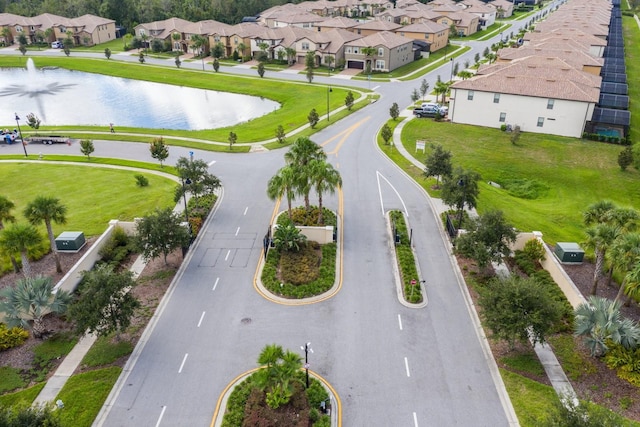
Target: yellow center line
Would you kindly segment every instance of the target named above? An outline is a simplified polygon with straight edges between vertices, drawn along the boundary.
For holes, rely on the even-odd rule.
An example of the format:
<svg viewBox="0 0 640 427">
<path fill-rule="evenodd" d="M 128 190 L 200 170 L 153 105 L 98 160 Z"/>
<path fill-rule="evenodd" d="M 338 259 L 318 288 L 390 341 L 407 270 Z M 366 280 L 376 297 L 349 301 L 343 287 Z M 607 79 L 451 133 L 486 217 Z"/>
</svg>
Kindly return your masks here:
<svg viewBox="0 0 640 427">
<path fill-rule="evenodd" d="M 333 151 L 327 153 L 327 155 L 335 154 L 337 156 L 338 151 L 350 135 L 354 131 L 364 123 L 370 119 L 370 116 L 365 117 L 365 118 L 346 129 L 342 132 L 333 137 L 322 144 L 322 146 L 340 136 L 342 137 L 336 146 Z"/>
</svg>

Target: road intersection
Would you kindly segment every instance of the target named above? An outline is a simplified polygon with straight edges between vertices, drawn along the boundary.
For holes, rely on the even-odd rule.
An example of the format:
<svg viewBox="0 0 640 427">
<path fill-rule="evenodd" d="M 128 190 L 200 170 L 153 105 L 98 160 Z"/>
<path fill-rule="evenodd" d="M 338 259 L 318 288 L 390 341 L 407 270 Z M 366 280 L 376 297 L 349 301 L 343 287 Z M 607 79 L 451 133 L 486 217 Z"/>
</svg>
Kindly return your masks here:
<svg viewBox="0 0 640 427">
<path fill-rule="evenodd" d="M 216 402 L 228 383 L 241 374 L 256 367 L 256 358 L 265 345 L 275 343 L 292 350 L 309 341 L 315 346 L 310 368 L 329 381 L 339 397 L 342 408 L 341 426 L 499 426 L 518 425 L 465 286 L 434 208 L 426 193 L 377 149 L 376 132 L 388 118 L 391 104 L 407 105 L 416 82 L 379 83 L 380 100 L 315 134 L 312 139 L 323 146 L 330 162 L 342 173 L 342 207 L 338 195 L 324 198 L 325 207 L 342 212 L 343 234 L 341 288 L 333 297 L 316 304 L 286 306 L 269 301 L 255 291 L 254 284 L 262 249 L 262 239 L 272 218 L 273 204 L 266 196 L 266 182 L 283 164 L 283 150 L 239 154 L 217 153 L 171 146 L 169 164 L 193 150 L 196 157 L 212 164 L 211 171 L 220 178 L 225 188 L 214 213 L 210 216 L 145 335 L 139 343 L 96 426 L 204 426 L 212 423 Z M 393 209 L 404 211 L 413 234 L 413 242 L 429 298 L 429 306 L 416 310 L 398 303 L 384 212 Z M 150 161 L 147 145 L 94 140 L 96 155 Z M 76 148 L 50 146 L 46 151 L 75 154 Z M 425 76 L 433 88 L 439 70 Z M 464 54 L 470 57 L 484 47 L 480 44 Z M 368 82 L 352 81 L 353 85 L 365 86 Z M 332 82 L 327 78 L 317 78 L 318 83 Z"/>
</svg>

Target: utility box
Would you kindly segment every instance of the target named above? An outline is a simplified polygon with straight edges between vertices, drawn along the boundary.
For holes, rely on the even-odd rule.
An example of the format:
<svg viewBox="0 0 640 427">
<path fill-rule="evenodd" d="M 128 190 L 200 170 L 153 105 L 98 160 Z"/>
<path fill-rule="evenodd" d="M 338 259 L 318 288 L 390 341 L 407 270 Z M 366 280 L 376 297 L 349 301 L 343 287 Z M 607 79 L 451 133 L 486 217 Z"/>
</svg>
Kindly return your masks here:
<svg viewBox="0 0 640 427">
<path fill-rule="evenodd" d="M 78 252 L 86 243 L 86 241 L 83 232 L 63 232 L 55 239 L 56 249 L 61 252 Z"/>
<path fill-rule="evenodd" d="M 584 255 L 584 251 L 577 243 L 571 242 L 558 242 L 555 247 L 554 253 L 555 255 L 561 263 L 570 264 L 579 264 L 583 262 Z"/>
</svg>

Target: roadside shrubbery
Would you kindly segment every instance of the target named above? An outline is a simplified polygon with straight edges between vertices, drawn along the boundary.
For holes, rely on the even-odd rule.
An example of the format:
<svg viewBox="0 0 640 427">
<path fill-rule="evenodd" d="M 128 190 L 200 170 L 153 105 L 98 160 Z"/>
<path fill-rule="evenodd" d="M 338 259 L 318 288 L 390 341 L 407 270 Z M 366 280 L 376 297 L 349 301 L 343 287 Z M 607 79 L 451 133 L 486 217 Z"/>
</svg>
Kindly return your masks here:
<svg viewBox="0 0 640 427">
<path fill-rule="evenodd" d="M 395 247 L 397 260 L 401 278 L 403 285 L 404 297 L 407 302 L 414 303 L 422 302 L 421 284 L 418 276 L 414 254 L 410 245 L 409 236 L 403 214 L 399 211 L 391 211 L 389 214 L 394 233 Z"/>
<path fill-rule="evenodd" d="M 7 328 L 5 324 L 0 323 L 0 351 L 5 350 L 22 345 L 29 335 L 28 331 L 24 329 L 19 327 Z"/>
</svg>

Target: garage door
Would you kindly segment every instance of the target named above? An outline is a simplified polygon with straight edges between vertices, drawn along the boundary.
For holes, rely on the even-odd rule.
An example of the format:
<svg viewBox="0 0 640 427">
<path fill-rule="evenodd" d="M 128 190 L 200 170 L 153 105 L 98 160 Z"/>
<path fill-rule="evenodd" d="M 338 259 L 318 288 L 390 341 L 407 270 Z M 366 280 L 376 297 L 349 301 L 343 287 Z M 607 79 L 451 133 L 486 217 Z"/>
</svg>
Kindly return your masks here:
<svg viewBox="0 0 640 427">
<path fill-rule="evenodd" d="M 358 61 L 348 61 L 347 64 L 347 68 L 360 69 L 364 69 L 364 62 Z"/>
</svg>

